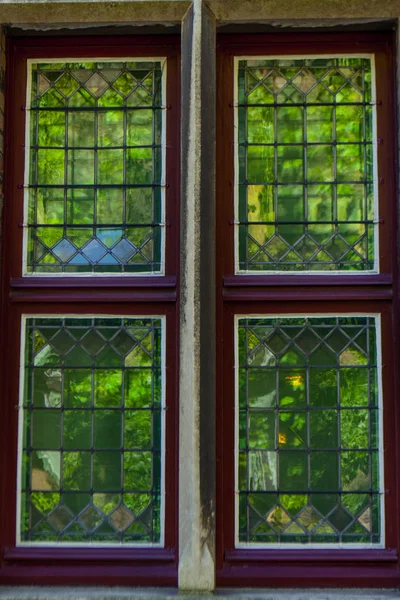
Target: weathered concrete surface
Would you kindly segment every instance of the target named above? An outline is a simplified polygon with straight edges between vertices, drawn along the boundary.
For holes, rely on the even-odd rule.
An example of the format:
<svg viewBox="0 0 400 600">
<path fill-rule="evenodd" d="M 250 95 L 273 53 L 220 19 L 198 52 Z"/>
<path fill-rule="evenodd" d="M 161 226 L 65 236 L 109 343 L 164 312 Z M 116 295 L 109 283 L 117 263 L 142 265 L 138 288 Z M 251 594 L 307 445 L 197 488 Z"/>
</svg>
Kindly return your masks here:
<svg viewBox="0 0 400 600">
<path fill-rule="evenodd" d="M 184 19 L 182 33 L 182 108 L 181 221 L 180 367 L 179 524 L 179 589 L 185 591 L 209 591 L 214 589 L 215 581 L 214 555 L 215 483 L 215 454 L 213 430 L 215 425 L 215 380 L 213 352 L 215 324 L 214 259 L 213 246 L 215 242 L 214 163 L 213 144 L 208 152 L 204 138 L 215 140 L 215 82 L 215 59 L 208 62 L 208 81 L 204 81 L 203 67 L 215 49 L 215 21 L 201 0 L 195 0 Z M 207 444 L 212 450 L 204 452 Z M 208 115 L 203 114 L 208 106 Z M 209 155 L 206 161 L 204 152 Z"/>
<path fill-rule="evenodd" d="M 366 18 L 394 18 L 400 15 L 400 5 L 399 0 L 351 0 L 351 3 L 347 0 L 287 0 L 283 1 L 279 0 L 208 0 L 208 4 L 218 21 L 258 21 L 263 20 L 270 21 L 278 19 L 330 19 Z"/>
<path fill-rule="evenodd" d="M 332 590 L 328 591 L 320 590 L 305 590 L 299 591 L 277 590 L 262 590 L 255 592 L 251 590 L 233 591 L 225 590 L 215 594 L 179 594 L 174 590 L 164 589 L 135 590 L 124 588 L 112 588 L 108 589 L 94 588 L 67 588 L 0 587 L 0 599 L 5 600 L 178 600 L 228 600 L 357 600 L 399 600 L 400 592 L 393 590 L 386 591 L 378 590 Z"/>
<path fill-rule="evenodd" d="M 99 1 L 89 2 L 85 0 L 78 0 L 67 2 L 63 0 L 50 1 L 46 0 L 27 0 L 23 2 L 17 1 L 0 0 L 0 22 L 5 23 L 73 23 L 121 23 L 132 24 L 180 22 L 191 3 L 187 0 L 117 0 L 109 2 Z"/>
</svg>

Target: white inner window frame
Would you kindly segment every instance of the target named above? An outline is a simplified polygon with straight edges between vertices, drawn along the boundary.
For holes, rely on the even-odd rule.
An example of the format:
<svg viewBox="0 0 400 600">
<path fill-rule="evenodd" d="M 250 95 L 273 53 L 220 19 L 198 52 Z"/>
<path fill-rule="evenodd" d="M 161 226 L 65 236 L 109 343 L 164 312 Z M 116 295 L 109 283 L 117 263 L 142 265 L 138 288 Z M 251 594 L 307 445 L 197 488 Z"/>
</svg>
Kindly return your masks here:
<svg viewBox="0 0 400 600">
<path fill-rule="evenodd" d="M 375 55 L 371 53 L 359 53 L 337 54 L 327 53 L 325 54 L 271 55 L 246 55 L 234 57 L 234 100 L 233 104 L 234 110 L 234 197 L 234 267 L 236 275 L 269 276 L 277 276 L 281 275 L 290 276 L 318 275 L 327 276 L 331 275 L 358 276 L 369 274 L 376 274 L 380 273 L 379 248 L 379 197 L 378 174 L 377 139 L 376 91 L 375 62 Z M 371 60 L 371 95 L 372 117 L 372 145 L 373 167 L 374 220 L 374 269 L 361 271 L 318 270 L 287 271 L 273 270 L 249 270 L 240 269 L 239 252 L 239 229 L 240 225 L 239 214 L 239 133 L 238 106 L 239 102 L 238 93 L 238 81 L 239 61 L 248 60 L 290 60 L 315 59 L 318 58 L 363 58 Z"/>
<path fill-rule="evenodd" d="M 361 312 L 353 313 L 300 313 L 275 314 L 267 313 L 236 314 L 234 318 L 234 375 L 235 379 L 234 428 L 234 464 L 235 524 L 234 529 L 235 549 L 276 549 L 287 550 L 300 548 L 304 550 L 313 549 L 349 550 L 356 549 L 376 549 L 385 548 L 385 510 L 384 459 L 383 451 L 384 447 L 382 371 L 382 348 L 381 317 L 380 313 L 367 313 Z M 378 413 L 379 457 L 379 494 L 381 498 L 380 507 L 380 544 L 346 543 L 326 543 L 322 544 L 314 543 L 270 543 L 240 542 L 239 537 L 239 501 L 240 497 L 239 482 L 239 363 L 239 321 L 244 319 L 259 318 L 324 318 L 327 317 L 367 317 L 375 319 L 376 344 L 377 358 Z"/>
<path fill-rule="evenodd" d="M 23 228 L 22 261 L 22 276 L 39 278 L 54 277 L 95 277 L 116 277 L 165 276 L 165 257 L 166 199 L 166 112 L 167 108 L 166 103 L 167 63 L 167 57 L 119 57 L 61 58 L 43 58 L 27 59 L 26 115 L 25 124 L 25 154 L 24 177 Z M 160 271 L 122 272 L 118 273 L 112 272 L 102 272 L 98 273 L 92 272 L 78 273 L 74 272 L 48 273 L 41 273 L 29 272 L 27 267 L 28 247 L 28 228 L 30 165 L 30 120 L 32 77 L 32 65 L 40 64 L 79 63 L 81 62 L 160 62 L 162 74 L 161 87 L 162 100 L 161 147 L 161 215 L 160 230 L 161 238 L 161 260 Z"/>
<path fill-rule="evenodd" d="M 166 450 L 166 315 L 136 315 L 120 314 L 116 315 L 104 314 L 35 314 L 22 314 L 21 319 L 20 373 L 19 379 L 18 432 L 17 472 L 16 490 L 17 494 L 16 539 L 16 547 L 92 548 L 165 548 L 165 490 L 166 468 L 165 464 Z M 24 405 L 25 373 L 26 319 L 42 319 L 46 318 L 53 319 L 76 318 L 88 319 L 92 318 L 117 319 L 131 318 L 138 319 L 160 319 L 161 323 L 161 404 L 160 408 L 161 416 L 161 442 L 160 446 L 161 462 L 160 503 L 160 542 L 119 543 L 115 542 L 61 542 L 33 542 L 21 540 L 22 474 L 23 441 L 24 429 Z"/>
</svg>

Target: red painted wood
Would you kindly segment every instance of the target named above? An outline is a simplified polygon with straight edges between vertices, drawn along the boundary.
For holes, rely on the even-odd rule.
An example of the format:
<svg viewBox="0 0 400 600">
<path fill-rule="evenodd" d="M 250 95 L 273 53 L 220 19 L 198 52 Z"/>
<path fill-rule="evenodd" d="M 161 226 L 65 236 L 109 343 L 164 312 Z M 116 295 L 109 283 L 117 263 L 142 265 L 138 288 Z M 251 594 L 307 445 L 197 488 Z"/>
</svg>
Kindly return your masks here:
<svg viewBox="0 0 400 600">
<path fill-rule="evenodd" d="M 396 166 L 394 96 L 393 35 L 384 33 L 317 34 L 299 33 L 235 35 L 223 34 L 218 37 L 217 160 L 217 211 L 217 307 L 219 322 L 217 332 L 218 380 L 217 433 L 217 586 L 226 587 L 400 587 L 399 542 L 400 538 L 399 501 L 400 441 L 399 437 L 400 409 L 400 299 L 398 256 Z M 384 461 L 386 529 L 386 549 L 347 550 L 331 549 L 236 549 L 234 538 L 234 401 L 235 395 L 234 372 L 234 315 L 283 315 L 292 313 L 305 314 L 321 313 L 342 314 L 378 313 L 382 317 L 382 382 L 384 402 Z M 377 69 L 377 118 L 378 136 L 384 140 L 378 147 L 379 176 L 384 180 L 379 184 L 380 252 L 380 274 L 340 275 L 234 275 L 234 161 L 233 56 L 315 54 L 375 53 Z"/>
<path fill-rule="evenodd" d="M 0 362 L 3 375 L 0 379 L 1 406 L 0 435 L 0 584 L 72 585 L 76 584 L 173 586 L 177 585 L 178 429 L 178 316 L 177 297 L 179 265 L 179 229 L 180 75 L 179 38 L 172 36 L 143 36 L 114 38 L 105 36 L 80 37 L 13 38 L 7 44 L 7 103 L 5 143 L 6 166 L 3 235 L 1 328 L 2 338 Z M 16 504 L 17 446 L 21 315 L 58 315 L 153 315 L 166 317 L 166 413 L 165 548 L 68 548 L 16 547 Z M 24 150 L 25 112 L 26 58 L 65 58 L 166 56 L 168 60 L 167 83 L 166 223 L 166 276 L 80 277 L 22 277 L 22 229 L 17 225 L 22 222 L 23 190 L 19 186 L 24 178 Z"/>
</svg>

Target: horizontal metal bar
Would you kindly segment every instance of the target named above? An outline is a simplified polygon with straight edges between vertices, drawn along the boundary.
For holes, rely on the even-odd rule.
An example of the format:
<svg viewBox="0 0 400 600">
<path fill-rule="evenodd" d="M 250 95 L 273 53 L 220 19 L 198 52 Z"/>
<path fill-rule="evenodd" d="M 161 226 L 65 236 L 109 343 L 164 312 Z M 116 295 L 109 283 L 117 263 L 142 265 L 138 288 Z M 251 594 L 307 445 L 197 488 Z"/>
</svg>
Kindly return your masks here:
<svg viewBox="0 0 400 600">
<path fill-rule="evenodd" d="M 267 143 L 262 143 L 236 142 L 232 142 L 233 145 L 237 144 L 238 146 L 245 147 L 255 147 L 259 146 L 266 147 L 293 147 L 316 146 L 332 147 L 335 146 L 353 146 L 380 145 L 378 141 L 374 142 L 372 141 L 364 140 L 360 142 L 337 142 L 335 139 L 330 142 L 310 142 L 306 141 L 294 143 L 273 142 Z"/>
<path fill-rule="evenodd" d="M 130 228 L 153 227 L 151 228 L 160 227 L 166 227 L 166 223 L 154 223 L 132 224 L 119 223 L 115 224 L 105 224 L 101 223 L 87 224 L 75 224 L 63 223 L 57 224 L 31 223 L 25 224 L 21 223 L 18 227 L 23 228 L 63 228 L 84 229 L 91 228 L 89 229 L 97 228 L 95 229 L 108 228 L 116 228 L 121 229 Z"/>
<path fill-rule="evenodd" d="M 36 184 L 20 184 L 16 187 L 21 188 L 32 189 L 94 189 L 131 189 L 142 188 L 146 189 L 159 188 L 168 188 L 170 184 L 160 184 L 158 183 L 144 184 L 78 184 Z"/>
<path fill-rule="evenodd" d="M 267 186 L 288 186 L 299 185 L 304 187 L 308 185 L 352 185 L 356 184 L 361 185 L 373 185 L 374 181 L 372 180 L 360 180 L 356 181 L 352 180 L 334 180 L 326 181 L 309 180 L 305 179 L 301 181 L 293 181 L 283 182 L 277 181 L 269 182 L 261 181 L 259 182 L 255 181 L 251 181 L 247 180 L 236 182 L 236 185 L 240 186 L 244 186 L 257 185 L 266 187 Z"/>
<path fill-rule="evenodd" d="M 282 225 L 324 225 L 359 224 L 367 225 L 370 224 L 376 224 L 381 222 L 380 220 L 350 221 L 352 220 L 341 221 L 337 220 L 327 221 L 320 220 L 322 221 L 287 221 L 284 220 L 280 221 L 233 221 L 232 224 L 239 225 L 273 225 L 277 226 Z M 323 247 L 323 244 L 320 245 Z"/>
<path fill-rule="evenodd" d="M 66 113 L 71 112 L 100 112 L 115 111 L 119 111 L 150 110 L 167 110 L 171 108 L 171 105 L 150 105 L 146 106 L 110 106 L 100 107 L 96 106 L 90 107 L 71 107 L 67 106 L 61 107 L 33 107 L 22 106 L 21 110 L 29 112 L 39 112 L 43 111 L 62 112 Z"/>
<path fill-rule="evenodd" d="M 260 494 L 275 494 L 273 495 L 280 494 L 287 495 L 302 494 L 300 495 L 309 494 L 336 494 L 334 495 L 354 494 L 365 495 L 365 494 L 377 496 L 382 496 L 387 493 L 384 491 L 375 491 L 370 488 L 366 490 L 354 490 L 350 491 L 338 490 L 311 490 L 307 489 L 297 490 L 287 490 L 289 489 L 281 490 L 280 489 L 274 490 L 236 490 L 235 494 L 239 495 Z"/>
<path fill-rule="evenodd" d="M 170 146 L 163 144 L 149 144 L 145 145 L 139 145 L 103 146 L 94 145 L 86 146 L 72 146 L 68 145 L 58 146 L 53 146 L 31 145 L 30 149 L 35 151 L 42 150 L 59 150 L 67 152 L 70 151 L 77 151 L 81 150 L 96 151 L 120 150 L 141 149 L 143 148 L 156 149 L 168 148 Z"/>
<path fill-rule="evenodd" d="M 286 107 L 284 108 L 293 107 L 314 107 L 325 106 L 334 108 L 344 106 L 369 106 L 380 105 L 380 102 L 341 102 L 337 103 L 335 102 L 327 103 L 329 102 L 305 102 L 299 103 L 291 103 L 293 102 L 285 103 L 247 103 L 249 104 L 241 103 L 231 103 L 232 108 L 264 107 Z"/>
</svg>

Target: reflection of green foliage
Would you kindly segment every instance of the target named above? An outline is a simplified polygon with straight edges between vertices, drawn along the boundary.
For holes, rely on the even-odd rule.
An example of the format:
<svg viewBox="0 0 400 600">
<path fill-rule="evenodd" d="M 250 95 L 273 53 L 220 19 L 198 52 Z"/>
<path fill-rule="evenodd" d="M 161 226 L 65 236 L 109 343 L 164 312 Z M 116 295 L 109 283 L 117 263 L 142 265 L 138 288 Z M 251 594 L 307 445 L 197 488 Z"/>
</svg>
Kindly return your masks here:
<svg viewBox="0 0 400 600">
<path fill-rule="evenodd" d="M 91 503 L 90 488 L 94 488 L 93 503 L 107 519 L 122 504 L 137 517 L 148 521 L 153 531 L 152 538 L 138 520 L 132 526 L 138 541 L 157 541 L 161 530 L 159 508 L 160 498 L 150 490 L 160 490 L 159 454 L 161 442 L 161 394 L 160 369 L 152 369 L 151 364 L 161 365 L 160 331 L 150 332 L 152 321 L 133 318 L 125 321 L 125 328 L 120 331 L 121 319 L 98 319 L 95 326 L 120 351 L 118 368 L 70 368 L 57 370 L 59 387 L 62 381 L 64 409 L 42 410 L 39 416 L 55 415 L 61 424 L 62 440 L 56 444 L 57 452 L 42 451 L 32 464 L 35 471 L 35 483 L 41 487 L 26 499 L 45 516 L 65 506 L 76 515 L 84 512 Z M 62 455 L 62 481 L 58 480 L 64 492 L 60 501 L 60 493 L 55 491 L 46 460 L 50 454 Z M 37 405 L 44 409 L 49 387 L 54 383 L 47 374 L 55 371 L 41 372 L 41 378 L 34 378 Z M 79 524 L 69 527 L 62 537 L 65 541 L 86 541 L 88 537 Z M 38 329 L 34 328 L 30 337 L 30 354 L 40 351 L 45 343 Z M 21 528 L 24 536 L 34 535 L 28 510 L 22 507 Z M 41 529 L 36 539 L 40 541 L 53 541 L 54 531 L 46 524 L 47 530 Z M 125 354 L 129 354 L 130 345 L 137 350 L 132 359 L 135 368 L 124 368 Z M 77 339 L 81 320 L 73 319 L 74 329 L 70 330 Z M 48 329 L 42 332 L 48 338 L 59 333 L 59 323 L 50 334 Z M 107 541 L 106 531 L 98 533 L 97 541 Z M 57 529 L 61 514 L 50 518 Z M 78 347 L 76 359 L 78 365 L 83 349 Z M 114 493 L 120 488 L 122 481 L 126 493 Z M 134 340 L 140 340 L 147 352 L 143 351 Z M 87 332 L 82 321 L 81 337 Z M 28 413 L 26 413 L 25 428 L 29 428 Z M 130 343 L 126 335 L 127 330 L 133 338 Z M 155 405 L 159 410 L 153 410 L 153 387 Z M 85 352 L 90 363 L 93 359 Z M 125 399 L 121 393 L 125 388 Z M 58 452 L 61 445 L 64 452 Z M 64 514 L 63 520 L 70 518 Z M 94 403 L 95 411 L 90 410 Z M 36 408 L 34 415 L 40 412 Z"/>
<path fill-rule="evenodd" d="M 294 518 L 304 510 L 304 521 L 311 528 L 341 503 L 354 518 L 359 518 L 370 505 L 371 497 L 358 492 L 378 491 L 378 453 L 369 451 L 378 449 L 378 420 L 374 361 L 374 330 L 370 327 L 369 355 L 367 351 L 367 331 L 361 327 L 367 324 L 364 317 L 332 318 L 310 318 L 309 322 L 332 347 L 329 354 L 321 353 L 317 338 L 310 328 L 304 329 L 305 319 L 289 317 L 279 319 L 251 318 L 250 329 L 239 327 L 239 353 L 242 365 L 251 365 L 252 351 L 258 345 L 251 340 L 256 331 L 265 345 L 265 357 L 283 332 L 295 342 L 278 357 L 279 366 L 277 372 L 272 365 L 240 370 L 239 465 L 239 489 L 270 493 L 275 489 L 287 491 L 274 501 L 270 514 L 271 507 L 260 513 L 268 516 L 267 521 L 279 531 L 288 520 L 278 503 Z M 241 532 L 247 537 L 246 513 L 247 505 L 244 499 L 240 505 Z M 334 535 L 333 527 L 327 522 L 315 535 Z M 372 517 L 364 515 L 364 522 L 371 518 L 371 526 L 376 529 L 378 508 L 374 506 Z M 364 527 L 357 522 L 353 532 L 369 537 Z M 299 359 L 301 346 L 310 348 L 308 358 Z M 305 536 L 295 523 L 290 533 Z M 351 518 L 346 516 L 341 527 L 346 528 Z M 321 360 L 314 360 L 314 355 L 321 355 Z M 267 328 L 277 325 L 275 332 Z M 335 365 L 323 364 L 327 359 Z M 273 399 L 268 405 L 264 399 Z M 261 401 L 254 405 L 255 397 Z M 347 336 L 355 337 L 353 343 Z M 249 396 L 256 389 L 256 396 Z M 306 449 L 311 450 L 308 459 Z"/>
</svg>

